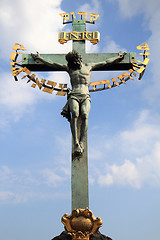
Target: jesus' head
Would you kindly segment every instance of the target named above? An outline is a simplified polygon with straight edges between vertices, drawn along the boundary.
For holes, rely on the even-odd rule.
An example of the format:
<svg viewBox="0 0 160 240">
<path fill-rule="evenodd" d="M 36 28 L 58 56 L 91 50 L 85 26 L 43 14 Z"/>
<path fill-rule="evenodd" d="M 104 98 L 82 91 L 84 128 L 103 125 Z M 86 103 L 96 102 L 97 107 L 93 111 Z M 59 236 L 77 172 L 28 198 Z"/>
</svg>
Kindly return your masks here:
<svg viewBox="0 0 160 240">
<path fill-rule="evenodd" d="M 73 50 L 67 54 L 66 57 L 66 61 L 67 59 L 69 69 L 76 70 L 81 68 L 82 66 L 82 57 L 77 51 Z"/>
</svg>

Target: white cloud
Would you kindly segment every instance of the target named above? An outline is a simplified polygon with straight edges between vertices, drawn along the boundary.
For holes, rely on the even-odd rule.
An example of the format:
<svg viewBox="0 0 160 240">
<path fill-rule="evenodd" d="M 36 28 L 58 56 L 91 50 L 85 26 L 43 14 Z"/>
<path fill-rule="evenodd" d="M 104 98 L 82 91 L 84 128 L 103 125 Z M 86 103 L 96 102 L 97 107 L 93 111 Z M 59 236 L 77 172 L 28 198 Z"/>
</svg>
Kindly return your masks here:
<svg viewBox="0 0 160 240">
<path fill-rule="evenodd" d="M 111 37 L 106 37 L 105 42 L 106 45 L 104 46 L 103 51 L 104 52 L 111 52 L 109 53 L 117 52 L 118 54 L 119 51 L 123 52 L 127 52 L 126 49 L 120 47 L 120 45 L 116 43 L 116 42 L 111 39 L 109 38 Z"/>
<path fill-rule="evenodd" d="M 0 201 L 8 201 L 8 199 L 12 198 L 14 194 L 12 192 L 8 191 L 0 191 Z"/>
<path fill-rule="evenodd" d="M 72 139 L 71 141 L 71 135 L 70 134 L 68 135 L 66 137 L 66 135 L 62 137 L 63 136 L 56 136 L 56 142 L 58 145 L 59 147 L 60 145 L 61 152 L 64 152 L 65 154 L 68 153 L 68 149 L 71 147 L 71 143 Z"/>
<path fill-rule="evenodd" d="M 133 5 L 133 3 L 132 0 L 116 0 L 111 2 L 118 2 L 121 13 L 124 18 L 130 18 L 134 16 L 139 14 L 140 13 L 145 13 L 146 17 L 150 17 L 157 8 L 158 7 L 160 7 L 160 5 L 159 1 L 155 0 L 151 1 L 139 0 L 135 0 Z"/>
<path fill-rule="evenodd" d="M 31 199 L 31 194 L 27 193 L 18 193 L 10 191 L 0 191 L 0 203 L 4 204 L 5 203 L 11 202 L 12 203 L 22 203 L 26 202 L 30 197 Z M 33 196 L 32 197 L 33 199 Z"/>
<path fill-rule="evenodd" d="M 121 139 L 121 146 L 123 147 L 124 151 L 125 152 L 130 151 L 128 152 L 132 152 L 132 154 L 145 154 L 155 143 L 155 141 L 159 140 L 160 132 L 159 120 L 159 116 L 157 114 L 153 115 L 152 114 L 149 110 L 142 110 L 138 118 L 133 124 L 132 128 L 124 131 L 119 134 L 119 138 Z"/>
<path fill-rule="evenodd" d="M 26 170 L 16 171 L 14 170 L 9 168 L 8 166 L 4 165 L 0 167 L 0 186 L 3 188 L 11 187 L 11 188 L 15 185 L 23 183 L 23 186 L 30 184 L 38 185 L 41 183 L 37 180 L 39 179 L 33 176 L 35 175 L 30 171 L 25 169 Z"/>
<path fill-rule="evenodd" d="M 121 165 L 116 164 L 112 165 L 106 165 L 106 174 L 104 175 L 99 176 L 99 184 L 108 186 L 113 184 L 118 185 L 125 186 L 129 185 L 133 187 L 138 188 L 142 187 L 144 183 L 160 187 L 160 142 L 156 142 L 153 149 L 152 149 L 150 154 L 140 158 L 136 158 L 135 164 L 129 160 L 125 160 L 123 164 Z"/>
<path fill-rule="evenodd" d="M 139 180 L 138 182 L 139 178 L 138 172 L 136 167 L 131 161 L 125 160 L 124 164 L 120 166 L 119 166 L 115 164 L 111 166 L 106 166 L 107 172 L 107 174 L 105 175 L 100 176 L 98 180 L 100 184 L 105 185 L 110 185 L 114 184 L 119 185 L 128 185 L 128 184 L 134 187 L 140 187 Z"/>
<path fill-rule="evenodd" d="M 14 182 L 16 180 L 16 176 L 11 169 L 8 168 L 8 166 L 2 166 L 0 170 L 0 184 L 2 184 L 2 185 L 7 182 Z"/>
<path fill-rule="evenodd" d="M 58 43 L 58 34 L 63 28 L 62 19 L 59 13 L 64 12 L 60 7 L 62 0 L 55 1 L 45 0 L 47 1 L 39 0 L 29 1 L 21 0 L 23 1 L 18 0 L 14 1 L 14 5 L 10 0 L 1 1 L 0 5 L 1 27 L 1 47 L 3 44 L 3 48 L 1 50 L 1 57 L 5 58 L 9 57 L 6 54 L 10 52 L 11 49 L 15 42 L 22 44 L 30 51 L 42 51 L 47 53 L 56 52 L 63 52 L 68 49 L 68 45 L 64 46 Z"/>
<path fill-rule="evenodd" d="M 60 182 L 64 181 L 64 179 L 60 176 L 57 174 L 56 174 L 54 170 L 51 170 L 47 168 L 41 171 L 40 172 L 44 180 L 44 183 L 50 186 L 52 185 L 55 186 Z"/>
<path fill-rule="evenodd" d="M 103 156 L 103 153 L 99 150 L 95 148 L 91 148 L 89 152 L 89 159 L 94 159 L 92 160 L 100 158 Z"/>
<path fill-rule="evenodd" d="M 34 94 L 29 87 L 29 84 L 27 87 L 26 84 L 24 81 L 15 82 L 11 74 L 7 73 L 3 73 L 2 76 L 4 84 L 3 83 L 3 88 L 0 89 L 0 96 L 1 100 L 0 104 L 3 105 L 9 109 L 11 109 L 15 111 L 15 112 L 19 110 L 18 109 L 22 108 L 22 106 L 27 104 L 31 104 L 34 98 Z"/>
<path fill-rule="evenodd" d="M 38 89 L 34 89 L 30 87 L 30 83 L 26 84 L 26 80 L 21 80 L 20 76 L 18 82 L 15 82 L 12 75 L 6 72 L 2 72 L 1 74 L 1 78 L 3 81 L 3 87 L 0 88 L 0 114 L 1 118 L 0 119 L 0 129 L 6 129 L 10 124 L 10 122 L 16 122 L 26 113 L 32 113 L 33 110 L 35 106 L 35 104 L 45 99 L 46 100 L 51 101 L 54 97 L 54 95 L 52 95 L 42 92 Z"/>
<path fill-rule="evenodd" d="M 98 151 L 103 153 L 97 157 L 96 162 L 99 161 L 99 167 L 97 171 L 97 165 L 94 166 L 95 158 L 92 162 L 92 166 L 91 175 L 98 179 L 99 184 L 108 186 L 113 184 L 123 186 L 131 186 L 137 188 L 141 188 L 145 183 L 160 187 L 160 128 L 159 124 L 160 116 L 148 110 L 142 110 L 138 117 L 127 129 L 120 132 L 111 137 L 101 137 L 103 142 L 96 143 L 96 146 L 94 146 L 94 151 L 98 150 Z M 109 162 L 104 165 L 101 159 L 105 159 L 107 158 Z"/>
<path fill-rule="evenodd" d="M 89 3 L 86 3 L 82 5 L 81 6 L 78 10 L 77 13 L 78 11 L 87 12 L 88 16 L 87 14 L 87 20 L 90 20 L 90 15 L 88 14 L 93 13 L 99 14 L 102 13 L 102 10 L 100 2 L 97 0 L 92 0 L 89 5 Z M 96 23 L 97 25 L 97 20 Z M 98 19 L 99 21 L 99 18 Z"/>
<path fill-rule="evenodd" d="M 89 183 L 89 184 L 93 185 L 95 183 L 95 179 L 91 176 L 89 175 L 88 179 Z"/>
<path fill-rule="evenodd" d="M 57 197 L 64 197 L 66 193 L 60 193 L 59 191 L 53 192 L 53 188 L 58 186 L 59 184 L 63 184 L 66 179 L 67 177 L 68 179 L 68 173 L 67 169 L 63 169 L 57 168 L 59 169 L 58 171 L 60 174 L 55 173 L 56 169 L 35 169 L 37 170 L 31 169 L 33 170 L 27 169 L 19 169 L 19 170 L 8 168 L 10 167 L 3 165 L 5 166 L 0 167 L 0 204 L 9 203 L 20 203 L 37 200 L 44 199 L 53 199 Z M 63 176 L 61 176 L 62 174 L 63 172 Z M 52 189 L 52 191 L 49 190 Z"/>
<path fill-rule="evenodd" d="M 58 198 L 58 199 L 66 197 L 64 193 L 44 193 L 34 190 L 36 191 L 18 191 L 20 192 L 12 191 L 0 191 L 0 204 L 10 204 L 8 203 L 14 204 L 25 203 L 29 201 L 37 201 L 49 199 L 54 199 Z"/>
</svg>

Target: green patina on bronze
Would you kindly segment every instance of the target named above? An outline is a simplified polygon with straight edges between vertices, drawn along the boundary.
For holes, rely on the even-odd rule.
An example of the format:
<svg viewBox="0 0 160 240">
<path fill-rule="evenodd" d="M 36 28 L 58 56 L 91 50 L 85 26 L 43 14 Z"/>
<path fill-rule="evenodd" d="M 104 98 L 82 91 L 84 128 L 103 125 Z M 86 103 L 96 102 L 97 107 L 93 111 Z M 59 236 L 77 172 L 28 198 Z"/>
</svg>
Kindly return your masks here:
<svg viewBox="0 0 160 240">
<path fill-rule="evenodd" d="M 81 49 L 81 51 L 76 51 L 80 52 L 83 58 L 83 62 L 86 63 L 96 63 L 105 61 L 110 58 L 116 57 L 118 53 L 88 53 L 82 54 L 83 49 L 85 46 L 82 42 L 84 41 L 75 41 L 75 43 L 73 43 L 73 48 L 74 50 L 79 49 Z M 127 53 L 122 61 L 113 65 L 107 66 L 102 67 L 104 68 L 99 68 L 92 70 L 95 71 L 107 71 L 128 70 L 132 68 L 132 63 L 133 59 L 136 59 L 136 53 L 132 52 L 131 53 Z M 50 67 L 41 63 L 40 62 L 35 64 L 35 63 L 31 55 L 32 54 L 22 54 L 22 65 L 25 66 L 32 71 L 64 71 L 63 69 L 58 70 L 56 67 L 51 69 Z M 65 59 L 66 54 L 41 54 L 42 57 L 56 63 L 61 64 L 67 64 L 67 63 Z"/>
<path fill-rule="evenodd" d="M 83 141 L 84 147 L 83 155 L 75 157 L 74 154 L 74 142 L 72 138 L 72 159 L 71 178 L 71 186 L 72 194 L 71 192 L 72 198 L 72 210 L 80 208 L 84 209 L 87 207 L 89 207 L 89 194 L 88 175 L 88 156 L 87 137 L 87 132 L 84 137 L 84 143 Z M 78 122 L 78 126 L 82 125 L 81 124 L 81 117 L 79 117 Z M 78 127 L 78 138 L 80 135 L 80 127 Z"/>
</svg>

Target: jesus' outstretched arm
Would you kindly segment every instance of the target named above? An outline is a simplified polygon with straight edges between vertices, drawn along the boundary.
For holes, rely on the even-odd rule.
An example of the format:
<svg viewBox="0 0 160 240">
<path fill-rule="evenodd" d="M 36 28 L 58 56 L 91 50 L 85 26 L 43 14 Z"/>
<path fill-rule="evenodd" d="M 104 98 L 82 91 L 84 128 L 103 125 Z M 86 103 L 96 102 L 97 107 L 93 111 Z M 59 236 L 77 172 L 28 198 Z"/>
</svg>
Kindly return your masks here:
<svg viewBox="0 0 160 240">
<path fill-rule="evenodd" d="M 31 53 L 32 58 L 36 61 L 34 62 L 39 62 L 39 61 L 45 64 L 46 65 L 51 67 L 52 68 L 56 68 L 58 70 L 67 71 L 68 73 L 68 69 L 67 65 L 59 64 L 60 63 L 55 63 L 48 59 L 46 59 L 40 56 L 40 55 L 37 51 L 37 54 L 35 54 Z"/>
<path fill-rule="evenodd" d="M 93 71 L 94 69 L 95 71 L 95 69 L 103 67 L 109 64 L 110 66 L 110 64 L 118 62 L 123 60 L 123 59 L 126 54 L 125 52 L 123 53 L 119 52 L 117 57 L 109 58 L 105 60 L 107 61 L 96 63 L 92 63 L 88 64 L 91 65 Z"/>
</svg>

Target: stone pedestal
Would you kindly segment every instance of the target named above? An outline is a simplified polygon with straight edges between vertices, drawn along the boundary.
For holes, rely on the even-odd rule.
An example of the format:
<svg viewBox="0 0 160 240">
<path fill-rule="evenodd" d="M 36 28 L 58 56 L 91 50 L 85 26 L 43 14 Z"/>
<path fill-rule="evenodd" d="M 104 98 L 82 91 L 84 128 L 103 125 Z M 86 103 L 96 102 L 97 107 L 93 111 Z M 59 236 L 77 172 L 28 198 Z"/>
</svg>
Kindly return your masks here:
<svg viewBox="0 0 160 240">
<path fill-rule="evenodd" d="M 99 232 L 100 233 L 94 233 L 94 234 L 90 236 L 89 240 L 113 240 L 109 237 L 104 235 Z M 72 240 L 71 234 L 70 236 L 67 231 L 63 231 L 60 235 L 53 238 L 52 240 Z"/>
</svg>

